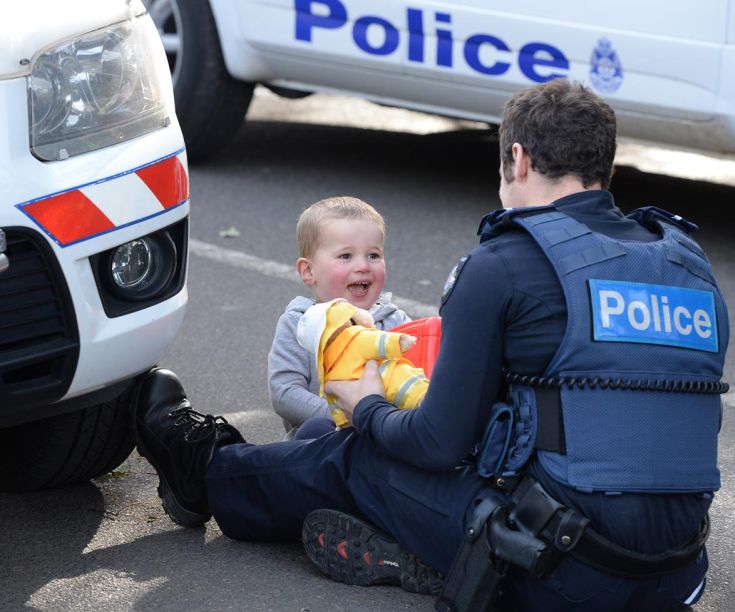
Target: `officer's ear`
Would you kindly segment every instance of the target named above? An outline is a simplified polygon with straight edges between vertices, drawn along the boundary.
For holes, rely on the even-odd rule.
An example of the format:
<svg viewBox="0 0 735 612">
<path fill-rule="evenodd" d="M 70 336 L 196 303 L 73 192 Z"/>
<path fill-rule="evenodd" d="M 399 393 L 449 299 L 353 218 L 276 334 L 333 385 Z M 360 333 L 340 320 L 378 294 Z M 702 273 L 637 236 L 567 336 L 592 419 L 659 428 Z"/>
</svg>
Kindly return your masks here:
<svg viewBox="0 0 735 612">
<path fill-rule="evenodd" d="M 512 170 L 514 179 L 523 181 L 527 177 L 530 167 L 530 158 L 528 154 L 521 144 L 516 142 L 512 146 L 512 154 L 514 162 Z"/>
<path fill-rule="evenodd" d="M 316 283 L 313 274 L 312 267 L 310 261 L 306 258 L 301 257 L 297 259 L 296 264 L 296 268 L 299 275 L 304 283 L 308 286 L 312 286 Z"/>
</svg>

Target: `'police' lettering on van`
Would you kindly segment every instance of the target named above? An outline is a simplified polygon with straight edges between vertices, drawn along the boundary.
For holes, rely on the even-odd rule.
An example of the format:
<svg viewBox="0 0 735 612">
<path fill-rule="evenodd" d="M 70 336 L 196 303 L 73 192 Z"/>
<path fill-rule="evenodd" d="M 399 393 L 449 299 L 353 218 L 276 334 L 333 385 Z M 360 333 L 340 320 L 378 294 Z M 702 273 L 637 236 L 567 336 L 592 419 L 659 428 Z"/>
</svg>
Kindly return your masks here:
<svg viewBox="0 0 735 612">
<path fill-rule="evenodd" d="M 717 318 L 712 292 L 670 286 L 592 279 L 589 281 L 593 318 L 593 331 L 595 341 L 629 342 L 668 345 L 718 353 Z"/>
<path fill-rule="evenodd" d="M 434 57 L 427 60 L 426 47 L 426 25 L 433 19 L 425 15 L 423 10 L 407 7 L 405 23 L 397 25 L 378 15 L 366 15 L 356 18 L 352 23 L 352 40 L 359 49 L 371 55 L 389 56 L 399 48 L 402 33 L 407 32 L 406 58 L 412 62 L 423 63 L 432 62 L 437 66 L 451 69 L 454 65 L 453 49 L 452 14 L 445 12 L 434 12 L 431 38 L 436 38 L 436 52 Z M 338 0 L 294 0 L 296 17 L 295 39 L 312 44 L 315 30 L 339 29 L 347 25 L 350 20 L 345 5 Z M 501 76 L 510 69 L 514 54 L 510 46 L 501 38 L 488 33 L 477 33 L 467 37 L 463 44 L 463 54 L 466 64 L 474 71 L 489 76 Z M 518 67 L 523 75 L 531 81 L 539 83 L 565 76 L 569 69 L 569 60 L 559 48 L 544 42 L 528 42 L 519 49 L 517 56 Z M 491 63 L 482 57 L 483 47 L 491 48 L 493 57 L 501 56 Z M 369 40 L 368 31 L 374 31 L 374 35 Z"/>
</svg>

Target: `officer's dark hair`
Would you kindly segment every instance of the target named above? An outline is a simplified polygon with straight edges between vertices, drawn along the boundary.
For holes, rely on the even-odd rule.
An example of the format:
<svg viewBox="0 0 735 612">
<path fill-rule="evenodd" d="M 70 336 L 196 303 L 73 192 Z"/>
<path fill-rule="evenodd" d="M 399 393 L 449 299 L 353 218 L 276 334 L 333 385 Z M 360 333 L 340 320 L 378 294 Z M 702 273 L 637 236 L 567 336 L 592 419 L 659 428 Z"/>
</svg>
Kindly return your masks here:
<svg viewBox="0 0 735 612">
<path fill-rule="evenodd" d="M 585 188 L 599 181 L 606 190 L 610 185 L 616 148 L 616 120 L 614 111 L 611 107 L 583 85 L 563 79 L 556 79 L 540 85 L 522 90 L 513 95 L 505 105 L 499 132 L 500 154 L 505 178 L 510 182 L 512 178 L 511 170 L 513 166 L 512 145 L 517 142 L 522 145 L 529 157 L 533 169 L 551 179 L 571 174 L 580 178 Z"/>
</svg>

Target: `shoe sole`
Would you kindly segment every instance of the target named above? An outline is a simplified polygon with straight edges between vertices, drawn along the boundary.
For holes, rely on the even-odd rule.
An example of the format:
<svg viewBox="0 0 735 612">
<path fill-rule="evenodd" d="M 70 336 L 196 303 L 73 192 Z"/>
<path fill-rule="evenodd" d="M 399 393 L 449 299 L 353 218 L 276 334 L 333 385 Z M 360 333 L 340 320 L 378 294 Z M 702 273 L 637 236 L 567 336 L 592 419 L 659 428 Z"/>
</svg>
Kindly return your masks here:
<svg viewBox="0 0 735 612">
<path fill-rule="evenodd" d="M 157 463 L 138 436 L 138 428 L 139 424 L 137 414 L 138 392 L 143 382 L 142 378 L 135 393 L 131 403 L 133 418 L 133 437 L 139 454 L 147 460 L 155 470 L 159 480 L 157 491 L 164 511 L 174 523 L 187 528 L 195 528 L 203 525 L 210 520 L 212 515 L 193 512 L 183 507 L 177 499 L 172 489 L 163 475 Z M 144 426 L 141 422 L 140 426 Z"/>
<path fill-rule="evenodd" d="M 335 580 L 350 585 L 368 586 L 386 584 L 397 585 L 409 592 L 439 596 L 443 585 L 442 577 L 434 570 L 403 549 L 398 543 L 372 526 L 350 515 L 330 510 L 316 510 L 308 515 L 304 523 L 302 533 L 303 544 L 308 557 L 321 571 Z"/>
</svg>

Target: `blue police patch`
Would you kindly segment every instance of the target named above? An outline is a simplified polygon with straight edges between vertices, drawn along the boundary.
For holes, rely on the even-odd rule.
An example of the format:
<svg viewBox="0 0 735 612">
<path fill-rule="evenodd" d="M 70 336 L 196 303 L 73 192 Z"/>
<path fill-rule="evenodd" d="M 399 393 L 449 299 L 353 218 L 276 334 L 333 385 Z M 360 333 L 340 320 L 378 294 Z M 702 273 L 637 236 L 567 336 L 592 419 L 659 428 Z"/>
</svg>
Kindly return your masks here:
<svg viewBox="0 0 735 612">
<path fill-rule="evenodd" d="M 593 336 L 595 341 L 644 343 L 688 348 L 710 352 L 718 352 L 717 320 L 714 297 L 711 292 L 671 286 L 595 279 L 591 279 L 589 283 L 593 320 Z"/>
<path fill-rule="evenodd" d="M 460 274 L 463 267 L 470 257 L 469 254 L 468 256 L 462 257 L 451 271 L 444 285 L 442 293 L 441 302 L 443 305 L 448 298 Z"/>
<path fill-rule="evenodd" d="M 609 40 L 605 38 L 601 38 L 592 52 L 590 62 L 590 80 L 594 88 L 602 93 L 614 93 L 621 86 L 623 79 L 623 68 L 617 53 Z"/>
</svg>

